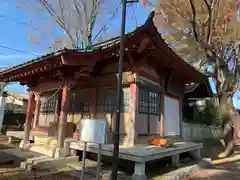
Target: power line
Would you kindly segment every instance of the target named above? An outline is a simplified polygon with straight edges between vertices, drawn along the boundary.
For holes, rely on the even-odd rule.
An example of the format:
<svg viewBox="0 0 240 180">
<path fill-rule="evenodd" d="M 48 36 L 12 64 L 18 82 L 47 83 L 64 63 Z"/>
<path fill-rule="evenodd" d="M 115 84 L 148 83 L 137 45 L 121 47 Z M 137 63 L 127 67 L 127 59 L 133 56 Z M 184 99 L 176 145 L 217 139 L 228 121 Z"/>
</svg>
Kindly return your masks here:
<svg viewBox="0 0 240 180">
<path fill-rule="evenodd" d="M 15 23 L 25 26 L 27 26 L 35 30 L 39 30 L 39 29 L 35 27 L 30 25 L 29 23 L 21 21 L 16 20 L 9 18 L 4 15 L 0 14 L 0 18 L 3 18 Z"/>
<path fill-rule="evenodd" d="M 136 27 L 138 27 L 138 23 L 136 15 L 136 12 L 134 8 L 134 5 L 132 3 L 132 8 L 134 19 L 135 19 Z"/>
<path fill-rule="evenodd" d="M 22 50 L 20 50 L 15 48 L 7 47 L 9 46 L 0 45 L 0 48 L 8 49 L 9 50 L 18 52 L 27 54 L 36 56 L 40 56 L 37 54 L 33 53 Z"/>
<path fill-rule="evenodd" d="M 112 15 L 108 20 L 108 21 L 103 27 L 103 29 L 102 27 L 98 33 L 97 32 L 92 41 L 92 42 L 96 40 L 99 35 L 106 29 L 109 22 L 110 21 L 112 20 L 113 21 L 116 17 L 118 11 L 122 3 L 121 1 L 120 3 L 115 10 Z"/>
</svg>

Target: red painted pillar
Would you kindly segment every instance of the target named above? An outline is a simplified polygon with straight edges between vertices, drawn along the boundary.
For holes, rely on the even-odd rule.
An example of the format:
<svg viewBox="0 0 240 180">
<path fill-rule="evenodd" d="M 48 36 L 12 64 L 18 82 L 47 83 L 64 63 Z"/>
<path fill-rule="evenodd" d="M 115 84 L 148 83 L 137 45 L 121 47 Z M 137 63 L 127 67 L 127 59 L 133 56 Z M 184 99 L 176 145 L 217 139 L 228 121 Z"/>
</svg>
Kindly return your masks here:
<svg viewBox="0 0 240 180">
<path fill-rule="evenodd" d="M 129 121 L 127 129 L 128 129 L 128 135 L 127 133 L 128 139 L 128 145 L 133 146 L 135 144 L 135 140 L 137 135 L 136 130 L 136 111 L 138 100 L 138 89 L 137 85 L 133 83 L 134 84 L 130 84 L 130 107 Z"/>
<path fill-rule="evenodd" d="M 69 90 L 67 85 L 65 85 L 62 90 L 62 95 L 61 104 L 60 113 L 58 129 L 58 136 L 57 147 L 59 148 L 63 148 L 64 144 L 65 136 L 65 131 L 67 119 L 68 110 L 69 106 Z"/>
<path fill-rule="evenodd" d="M 36 100 L 35 110 L 34 117 L 33 128 L 37 128 L 39 123 L 39 119 L 40 113 L 41 102 L 40 97 L 37 97 Z"/>
<path fill-rule="evenodd" d="M 25 144 L 29 143 L 29 138 L 32 122 L 33 118 L 33 114 L 35 103 L 35 96 L 32 90 L 29 90 L 28 93 L 28 105 L 26 115 L 26 120 L 24 130 L 24 134 L 23 143 Z"/>
<path fill-rule="evenodd" d="M 60 110 L 61 106 L 61 93 L 58 95 L 57 96 L 55 104 L 54 121 L 56 122 L 59 122 L 60 111 L 61 109 Z"/>
</svg>

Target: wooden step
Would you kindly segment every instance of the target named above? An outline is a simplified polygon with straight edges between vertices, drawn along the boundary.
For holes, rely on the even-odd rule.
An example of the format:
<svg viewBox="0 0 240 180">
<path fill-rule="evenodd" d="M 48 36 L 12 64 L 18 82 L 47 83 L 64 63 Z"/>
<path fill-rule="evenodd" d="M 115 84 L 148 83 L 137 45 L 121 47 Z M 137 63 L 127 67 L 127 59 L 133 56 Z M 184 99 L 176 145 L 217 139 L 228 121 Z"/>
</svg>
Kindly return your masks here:
<svg viewBox="0 0 240 180">
<path fill-rule="evenodd" d="M 53 137 L 43 136 L 34 136 L 34 143 L 37 144 L 43 144 L 49 146 L 56 146 L 57 144 L 57 138 Z"/>
</svg>

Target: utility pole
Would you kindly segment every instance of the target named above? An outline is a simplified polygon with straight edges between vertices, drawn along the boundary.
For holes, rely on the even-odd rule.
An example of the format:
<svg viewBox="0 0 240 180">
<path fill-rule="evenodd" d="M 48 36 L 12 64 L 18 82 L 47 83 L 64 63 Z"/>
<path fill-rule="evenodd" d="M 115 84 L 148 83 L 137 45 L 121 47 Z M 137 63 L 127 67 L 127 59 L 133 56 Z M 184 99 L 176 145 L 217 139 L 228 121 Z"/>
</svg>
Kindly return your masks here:
<svg viewBox="0 0 240 180">
<path fill-rule="evenodd" d="M 116 105 L 116 120 L 115 124 L 114 141 L 113 160 L 112 176 L 111 180 L 117 180 L 118 172 L 117 174 L 119 161 L 118 155 L 119 157 L 119 141 L 120 123 L 120 115 L 121 111 L 120 110 L 121 106 L 121 102 L 122 84 L 122 66 L 124 58 L 124 50 L 125 50 L 124 46 L 125 34 L 126 16 L 126 9 L 127 3 L 131 3 L 138 2 L 137 0 L 122 0 L 122 22 L 121 27 L 120 46 L 120 56 L 118 70 L 119 77 L 118 78 L 117 94 Z"/>
</svg>

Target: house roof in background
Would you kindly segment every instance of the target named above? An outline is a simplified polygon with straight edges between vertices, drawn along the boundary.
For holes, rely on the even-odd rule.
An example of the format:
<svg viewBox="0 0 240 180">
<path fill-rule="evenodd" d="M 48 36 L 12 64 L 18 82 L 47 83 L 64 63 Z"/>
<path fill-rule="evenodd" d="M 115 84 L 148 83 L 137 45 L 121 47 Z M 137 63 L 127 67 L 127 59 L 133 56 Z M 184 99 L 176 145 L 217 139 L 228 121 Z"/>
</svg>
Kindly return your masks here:
<svg viewBox="0 0 240 180">
<path fill-rule="evenodd" d="M 22 100 L 28 100 L 28 94 L 21 93 L 15 92 L 5 91 L 7 94 L 7 96 L 11 96 L 17 99 Z"/>
</svg>

